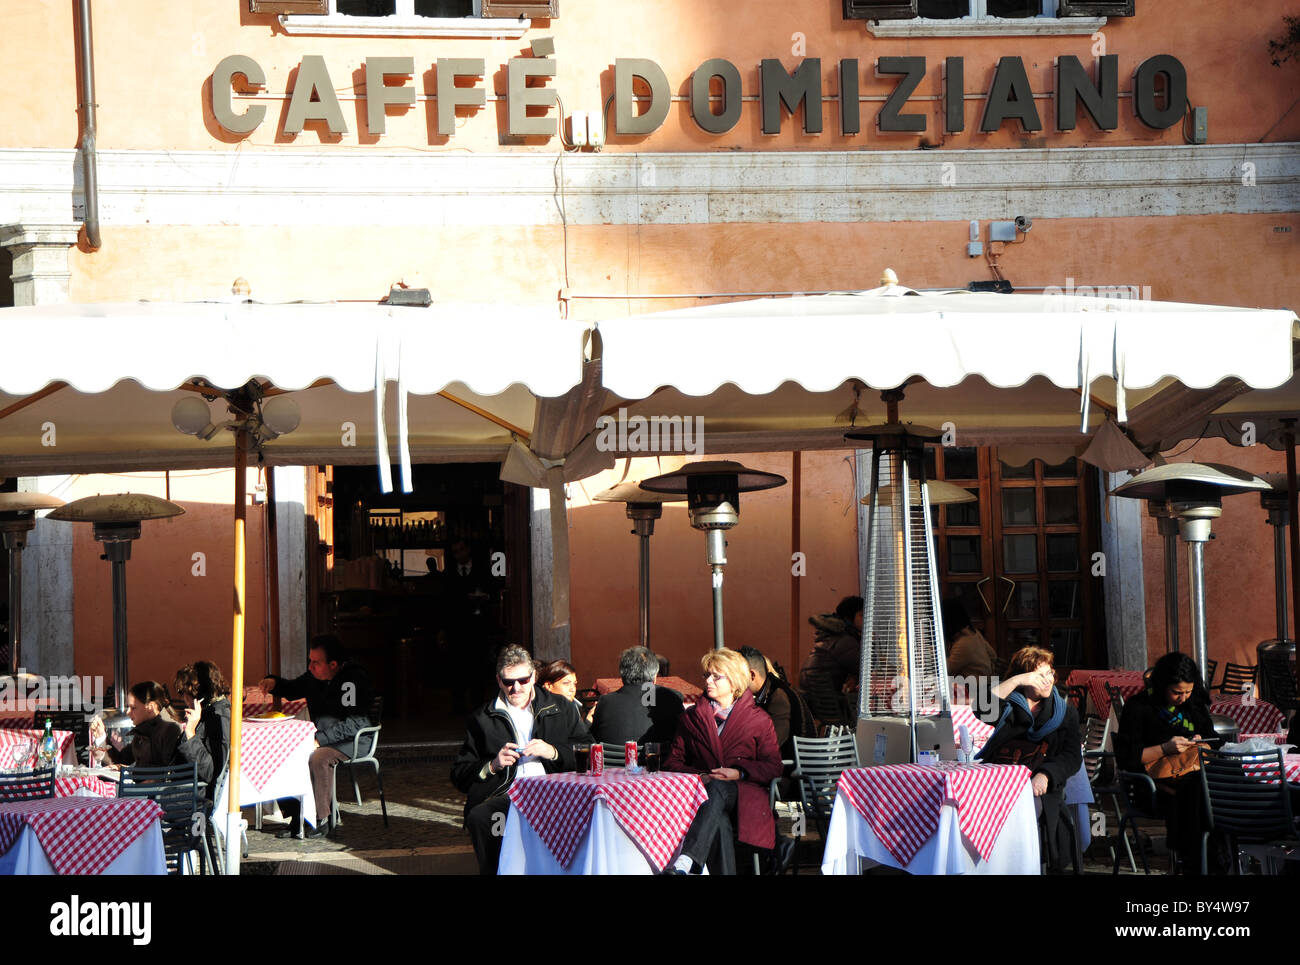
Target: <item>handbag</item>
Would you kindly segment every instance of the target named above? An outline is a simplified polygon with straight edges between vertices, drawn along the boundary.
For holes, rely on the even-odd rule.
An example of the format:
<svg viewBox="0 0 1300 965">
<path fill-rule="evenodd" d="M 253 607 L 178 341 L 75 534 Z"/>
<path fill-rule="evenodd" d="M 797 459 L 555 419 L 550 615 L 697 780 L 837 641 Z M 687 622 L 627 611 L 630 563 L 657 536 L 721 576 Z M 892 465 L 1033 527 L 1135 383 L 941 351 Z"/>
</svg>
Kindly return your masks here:
<svg viewBox="0 0 1300 965">
<path fill-rule="evenodd" d="M 1201 766 L 1199 745 L 1193 745 L 1174 755 L 1165 755 L 1146 765 L 1146 771 L 1153 780 L 1175 780 L 1191 773 L 1199 771 Z"/>
</svg>

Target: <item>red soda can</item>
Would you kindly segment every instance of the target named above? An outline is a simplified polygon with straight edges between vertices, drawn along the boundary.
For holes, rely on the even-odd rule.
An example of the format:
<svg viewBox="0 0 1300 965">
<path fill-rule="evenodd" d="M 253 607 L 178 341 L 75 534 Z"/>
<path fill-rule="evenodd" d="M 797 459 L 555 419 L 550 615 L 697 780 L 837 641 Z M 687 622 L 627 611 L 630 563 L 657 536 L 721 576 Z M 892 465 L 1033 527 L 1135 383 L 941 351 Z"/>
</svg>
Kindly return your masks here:
<svg viewBox="0 0 1300 965">
<path fill-rule="evenodd" d="M 596 742 L 591 744 L 589 773 L 596 776 L 603 775 L 603 744 Z"/>
<path fill-rule="evenodd" d="M 635 741 L 627 741 L 625 744 L 625 767 L 629 770 L 634 770 L 637 765 L 637 745 Z"/>
</svg>

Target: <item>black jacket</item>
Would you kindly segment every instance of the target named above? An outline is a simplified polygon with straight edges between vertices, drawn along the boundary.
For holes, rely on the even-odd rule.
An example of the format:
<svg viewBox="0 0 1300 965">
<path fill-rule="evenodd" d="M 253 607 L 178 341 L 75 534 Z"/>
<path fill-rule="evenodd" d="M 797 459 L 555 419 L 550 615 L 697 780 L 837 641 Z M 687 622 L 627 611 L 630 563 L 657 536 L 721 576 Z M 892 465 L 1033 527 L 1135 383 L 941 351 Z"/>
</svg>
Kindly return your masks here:
<svg viewBox="0 0 1300 965">
<path fill-rule="evenodd" d="M 131 731 L 131 740 L 119 752 L 109 744 L 107 750 L 112 762 L 127 766 L 161 767 L 179 762 L 178 747 L 184 731 L 174 722 L 160 715 L 143 722 Z"/>
<path fill-rule="evenodd" d="M 859 678 L 861 654 L 861 640 L 860 633 L 853 622 L 847 622 L 830 613 L 810 617 L 809 622 L 816 630 L 816 644 L 801 669 L 801 687 L 807 689 L 802 680 L 802 673 L 808 670 L 823 671 L 829 674 L 832 687 L 838 692 L 847 680 L 852 680 L 855 684 Z"/>
<path fill-rule="evenodd" d="M 310 718 L 317 726 L 316 742 L 322 747 L 332 747 L 348 755 L 352 754 L 355 736 L 361 729 L 371 726 L 369 715 L 373 694 L 368 674 L 359 664 L 349 661 L 343 664 L 332 679 L 321 682 L 308 671 L 293 680 L 275 677 L 274 694 L 285 699 L 306 698 Z M 368 742 L 359 749 L 363 755 L 369 751 Z"/>
<path fill-rule="evenodd" d="M 1179 709 L 1184 718 L 1192 724 L 1192 729 L 1181 727 L 1176 728 L 1166 721 L 1152 694 L 1144 692 L 1127 700 L 1119 722 L 1119 729 L 1114 738 L 1117 765 L 1123 770 L 1140 773 L 1145 771 L 1141 758 L 1144 748 L 1165 743 L 1176 735 L 1188 738 L 1198 735 L 1212 740 L 1216 735 L 1206 706 L 1195 699 L 1186 701 Z"/>
<path fill-rule="evenodd" d="M 480 773 L 506 743 L 517 741 L 509 715 L 495 707 L 496 696 L 469 719 L 464 743 L 451 769 L 451 778 L 456 787 L 467 794 L 465 814 L 490 797 L 504 794 L 516 776 L 517 766 L 511 766 L 480 779 Z M 541 762 L 547 773 L 571 771 L 576 767 L 573 744 L 589 741 L 590 735 L 573 703 L 538 686 L 531 707 L 534 715 L 533 738 L 543 740 L 557 749 L 558 760 Z"/>
<path fill-rule="evenodd" d="M 212 801 L 215 791 L 216 780 L 223 772 L 229 759 L 231 706 L 227 697 L 204 704 L 194 737 L 185 739 L 183 724 L 181 740 L 177 750 L 182 760 L 195 762 L 198 780 L 207 782 L 206 797 Z"/>
<path fill-rule="evenodd" d="M 621 744 L 627 741 L 668 743 L 672 741 L 676 733 L 678 719 L 684 711 L 683 701 L 677 692 L 666 687 L 656 685 L 653 690 L 653 702 L 647 707 L 642 686 L 625 684 L 621 689 L 600 697 L 592 721 L 591 732 L 595 740 L 606 743 Z"/>
<path fill-rule="evenodd" d="M 1039 741 L 1041 758 L 1031 757 L 1024 761 L 1034 775 L 1041 773 L 1048 777 L 1048 793 L 1062 791 L 1068 779 L 1078 771 L 1082 763 L 1081 739 L 1079 721 L 1075 707 L 1067 701 L 1064 719 L 1059 727 Z M 1010 719 L 995 731 L 986 744 L 980 760 L 992 763 L 1018 763 L 1020 755 L 1032 749 L 1027 733 L 1032 723 L 1023 709 L 1012 705 Z M 1043 724 L 1052 716 L 1054 700 L 1062 698 L 1058 689 L 1053 697 L 1040 701 L 1033 720 Z M 994 708 L 1001 714 L 1004 705 L 999 702 Z"/>
<path fill-rule="evenodd" d="M 793 760 L 793 737 L 816 737 L 813 717 L 803 698 L 783 680 L 769 672 L 762 687 L 754 696 L 755 703 L 771 716 L 783 759 Z"/>
</svg>

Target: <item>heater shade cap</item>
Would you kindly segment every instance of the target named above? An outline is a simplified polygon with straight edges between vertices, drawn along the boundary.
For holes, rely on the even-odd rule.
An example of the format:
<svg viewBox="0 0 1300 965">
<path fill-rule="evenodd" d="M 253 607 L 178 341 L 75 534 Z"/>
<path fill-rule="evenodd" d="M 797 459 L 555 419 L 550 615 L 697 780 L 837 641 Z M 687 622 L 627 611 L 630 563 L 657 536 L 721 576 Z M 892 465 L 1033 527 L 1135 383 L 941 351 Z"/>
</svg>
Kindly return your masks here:
<svg viewBox="0 0 1300 965">
<path fill-rule="evenodd" d="M 125 493 L 86 497 L 67 504 L 51 513 L 50 518 L 66 521 L 100 523 L 127 523 L 178 516 L 185 512 L 184 508 L 165 499 L 145 494 Z"/>
<path fill-rule="evenodd" d="M 926 483 L 931 506 L 978 502 L 978 496 L 959 486 L 939 480 L 931 480 Z M 909 484 L 912 505 L 920 505 L 919 483 L 912 479 Z M 892 503 L 892 486 L 883 486 L 876 491 L 882 501 L 887 499 Z M 859 501 L 865 505 L 870 505 L 871 497 L 869 493 Z"/>
<path fill-rule="evenodd" d="M 628 504 L 647 503 L 669 503 L 684 502 L 685 500 L 667 492 L 653 492 L 645 489 L 636 481 L 620 483 L 592 497 L 594 501 L 624 503 Z"/>
<path fill-rule="evenodd" d="M 53 495 L 35 492 L 8 492 L 0 494 L 0 513 L 38 511 L 57 508 L 65 505 L 65 501 Z"/>
<path fill-rule="evenodd" d="M 786 478 L 778 474 L 748 468 L 739 462 L 721 460 L 690 463 L 673 472 L 664 474 L 641 482 L 641 488 L 653 492 L 683 495 L 689 492 L 689 481 L 692 477 L 734 475 L 737 481 L 736 490 L 741 493 L 777 488 L 787 483 Z"/>
<path fill-rule="evenodd" d="M 932 427 L 907 423 L 888 423 L 864 427 L 845 434 L 845 441 L 886 441 L 911 438 L 923 442 L 929 442 L 941 439 L 945 433 Z"/>
<path fill-rule="evenodd" d="M 1113 490 L 1112 494 L 1120 497 L 1163 500 L 1168 499 L 1188 500 L 1196 498 L 1215 499 L 1225 496 L 1271 489 L 1269 483 L 1252 473 L 1226 465 L 1210 463 L 1172 463 L 1144 471 Z"/>
</svg>

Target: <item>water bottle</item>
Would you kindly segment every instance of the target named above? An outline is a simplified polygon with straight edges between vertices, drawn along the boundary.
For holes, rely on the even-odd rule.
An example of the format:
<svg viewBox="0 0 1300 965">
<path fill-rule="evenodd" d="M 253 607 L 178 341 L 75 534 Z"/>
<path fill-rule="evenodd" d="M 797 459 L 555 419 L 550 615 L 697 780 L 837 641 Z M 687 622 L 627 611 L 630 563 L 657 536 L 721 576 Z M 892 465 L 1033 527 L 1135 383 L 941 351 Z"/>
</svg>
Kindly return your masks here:
<svg viewBox="0 0 1300 965">
<path fill-rule="evenodd" d="M 58 746 L 53 733 L 51 719 L 47 718 L 44 727 L 44 731 L 38 745 L 38 769 L 43 769 L 49 767 L 57 767 L 59 761 Z"/>
</svg>

